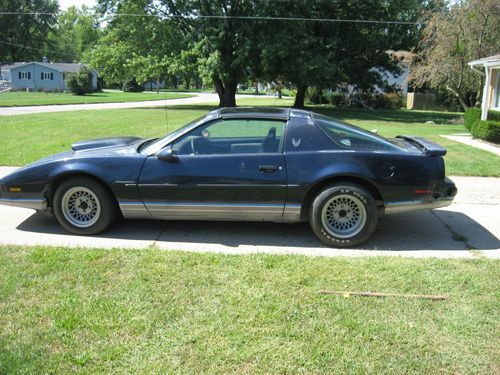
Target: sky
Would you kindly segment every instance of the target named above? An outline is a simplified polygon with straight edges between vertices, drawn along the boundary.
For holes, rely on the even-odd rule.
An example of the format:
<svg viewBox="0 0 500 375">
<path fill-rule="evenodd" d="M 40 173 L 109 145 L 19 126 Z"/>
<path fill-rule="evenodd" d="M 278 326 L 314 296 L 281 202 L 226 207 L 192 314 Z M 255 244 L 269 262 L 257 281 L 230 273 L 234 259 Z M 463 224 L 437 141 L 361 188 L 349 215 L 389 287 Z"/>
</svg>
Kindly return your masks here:
<svg viewBox="0 0 500 375">
<path fill-rule="evenodd" d="M 61 10 L 65 10 L 69 7 L 74 5 L 75 6 L 80 7 L 84 4 L 88 6 L 88 7 L 92 7 L 96 5 L 96 0 L 59 0 L 60 11 Z"/>
</svg>

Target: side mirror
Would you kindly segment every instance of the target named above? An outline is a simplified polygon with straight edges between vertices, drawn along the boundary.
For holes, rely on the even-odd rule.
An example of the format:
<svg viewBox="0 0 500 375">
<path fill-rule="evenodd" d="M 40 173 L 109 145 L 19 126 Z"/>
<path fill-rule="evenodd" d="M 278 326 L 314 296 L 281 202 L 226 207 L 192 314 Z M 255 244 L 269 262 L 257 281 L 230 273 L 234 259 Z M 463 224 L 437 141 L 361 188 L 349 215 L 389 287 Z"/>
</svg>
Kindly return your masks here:
<svg viewBox="0 0 500 375">
<path fill-rule="evenodd" d="M 158 152 L 157 155 L 158 159 L 167 162 L 173 162 L 177 159 L 176 158 L 173 151 L 171 146 L 169 145 Z"/>
</svg>

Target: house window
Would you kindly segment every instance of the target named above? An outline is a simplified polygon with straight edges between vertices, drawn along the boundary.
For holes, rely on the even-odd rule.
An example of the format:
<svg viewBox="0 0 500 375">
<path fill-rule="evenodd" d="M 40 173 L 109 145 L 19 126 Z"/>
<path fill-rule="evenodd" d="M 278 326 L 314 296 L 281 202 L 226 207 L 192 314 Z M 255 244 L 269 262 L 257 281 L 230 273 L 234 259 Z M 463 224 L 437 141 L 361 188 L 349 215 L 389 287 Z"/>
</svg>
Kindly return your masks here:
<svg viewBox="0 0 500 375">
<path fill-rule="evenodd" d="M 18 77 L 19 75 L 19 79 L 24 80 L 30 80 L 31 78 L 31 72 L 21 71 L 20 70 Z"/>
<path fill-rule="evenodd" d="M 53 73 L 51 72 L 42 72 L 41 75 L 41 79 L 44 80 L 53 80 Z"/>
</svg>

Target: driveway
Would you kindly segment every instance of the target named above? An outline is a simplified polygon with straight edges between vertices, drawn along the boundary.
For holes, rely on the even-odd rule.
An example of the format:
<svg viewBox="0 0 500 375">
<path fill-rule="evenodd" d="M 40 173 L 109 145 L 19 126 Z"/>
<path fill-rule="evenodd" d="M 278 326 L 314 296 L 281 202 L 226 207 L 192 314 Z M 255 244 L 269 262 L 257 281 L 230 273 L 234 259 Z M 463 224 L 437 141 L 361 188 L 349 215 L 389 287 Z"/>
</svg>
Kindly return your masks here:
<svg viewBox="0 0 500 375">
<path fill-rule="evenodd" d="M 219 101 L 218 95 L 211 93 L 192 93 L 193 97 L 174 99 L 165 99 L 145 101 L 135 102 L 113 103 L 76 104 L 33 106 L 7 107 L 0 107 L 0 116 L 7 116 L 28 114 L 86 110 L 114 109 L 131 108 L 136 108 L 183 105 L 202 104 L 214 103 L 216 106 Z M 273 96 L 236 95 L 236 99 L 243 98 L 273 98 Z"/>
<path fill-rule="evenodd" d="M 374 234 L 368 242 L 358 249 L 334 249 L 323 246 L 312 233 L 307 223 L 288 224 L 231 222 L 209 222 L 130 220 L 120 220 L 108 231 L 98 236 L 74 236 L 63 231 L 52 216 L 46 213 L 37 213 L 33 210 L 0 206 L 0 244 L 112 248 L 116 247 L 129 248 L 156 247 L 162 249 L 201 252 L 215 252 L 231 254 L 266 253 L 281 254 L 300 254 L 310 256 L 371 256 L 384 255 L 414 257 L 471 258 L 477 257 L 500 258 L 500 178 L 452 177 L 457 184 L 459 192 L 454 203 L 443 209 L 398 215 L 381 218 Z M 0 167 L 0 177 L 16 168 Z"/>
</svg>

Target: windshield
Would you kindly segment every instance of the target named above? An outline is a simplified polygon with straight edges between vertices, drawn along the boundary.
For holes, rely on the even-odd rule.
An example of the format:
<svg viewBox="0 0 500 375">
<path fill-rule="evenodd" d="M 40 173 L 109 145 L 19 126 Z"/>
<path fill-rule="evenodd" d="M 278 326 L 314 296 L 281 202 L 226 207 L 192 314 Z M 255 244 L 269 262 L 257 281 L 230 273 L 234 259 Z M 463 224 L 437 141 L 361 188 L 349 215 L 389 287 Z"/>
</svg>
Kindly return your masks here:
<svg viewBox="0 0 500 375">
<path fill-rule="evenodd" d="M 199 125 L 208 117 L 204 115 L 192 121 L 186 125 L 179 128 L 169 133 L 163 137 L 159 138 L 148 144 L 142 147 L 138 150 L 141 154 L 145 154 L 149 155 L 157 152 L 174 140 L 179 136 L 189 131 Z"/>
</svg>

